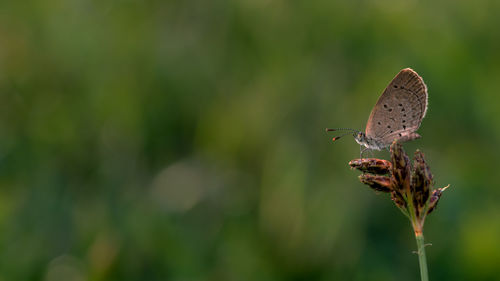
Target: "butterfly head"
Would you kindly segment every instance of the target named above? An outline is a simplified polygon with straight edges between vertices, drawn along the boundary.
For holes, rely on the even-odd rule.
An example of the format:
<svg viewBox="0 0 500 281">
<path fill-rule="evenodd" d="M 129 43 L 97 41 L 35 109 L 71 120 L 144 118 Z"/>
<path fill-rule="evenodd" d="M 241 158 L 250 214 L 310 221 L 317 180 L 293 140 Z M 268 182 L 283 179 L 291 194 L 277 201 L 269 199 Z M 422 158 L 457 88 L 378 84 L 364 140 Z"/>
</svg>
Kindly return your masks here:
<svg viewBox="0 0 500 281">
<path fill-rule="evenodd" d="M 359 144 L 363 146 L 367 146 L 367 139 L 365 133 L 358 131 L 353 134 L 354 136 L 355 141 Z"/>
<path fill-rule="evenodd" d="M 366 138 L 366 137 L 365 133 L 358 131 L 359 132 L 354 132 L 353 135 L 357 143 L 361 144 L 361 143 L 365 142 Z"/>
</svg>

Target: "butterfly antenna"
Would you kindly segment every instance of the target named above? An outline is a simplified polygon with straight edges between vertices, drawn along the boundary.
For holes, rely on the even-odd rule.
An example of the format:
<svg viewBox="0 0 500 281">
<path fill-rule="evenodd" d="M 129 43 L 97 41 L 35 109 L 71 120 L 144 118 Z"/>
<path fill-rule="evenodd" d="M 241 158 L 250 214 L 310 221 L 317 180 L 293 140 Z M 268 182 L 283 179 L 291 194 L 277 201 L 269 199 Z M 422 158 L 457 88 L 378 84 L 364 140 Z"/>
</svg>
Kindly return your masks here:
<svg viewBox="0 0 500 281">
<path fill-rule="evenodd" d="M 357 132 L 359 131 L 349 128 L 326 128 L 326 132 L 333 131 L 348 131 Z"/>
<path fill-rule="evenodd" d="M 344 136 L 351 134 L 353 132 L 357 132 L 359 131 L 349 128 L 326 128 L 326 132 L 335 131 L 350 131 L 337 137 L 332 138 L 332 141 L 335 141 L 339 139 Z"/>
<path fill-rule="evenodd" d="M 333 142 L 339 139 L 344 136 L 351 134 L 351 132 L 347 132 L 349 133 L 346 133 L 337 137 L 333 137 L 332 140 Z"/>
</svg>

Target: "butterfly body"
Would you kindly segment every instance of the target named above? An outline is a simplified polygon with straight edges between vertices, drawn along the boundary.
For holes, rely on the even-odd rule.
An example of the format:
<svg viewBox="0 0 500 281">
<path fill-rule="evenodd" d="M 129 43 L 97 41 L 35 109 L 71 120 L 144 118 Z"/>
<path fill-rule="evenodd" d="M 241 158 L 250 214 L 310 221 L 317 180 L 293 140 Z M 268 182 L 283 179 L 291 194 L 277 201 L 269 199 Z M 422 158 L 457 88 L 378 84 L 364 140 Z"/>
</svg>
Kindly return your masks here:
<svg viewBox="0 0 500 281">
<path fill-rule="evenodd" d="M 375 150 L 381 150 L 385 148 L 389 147 L 390 143 L 384 142 L 384 140 L 380 138 L 370 137 L 366 135 L 366 134 L 362 132 L 358 132 L 354 137 L 356 142 L 360 145 L 363 146 L 368 149 Z M 397 135 L 400 137 L 397 139 L 403 142 L 412 140 L 417 139 L 421 137 L 419 134 L 413 132 L 411 133 L 401 133 L 401 136 Z"/>
<path fill-rule="evenodd" d="M 356 142 L 360 145 L 373 150 L 381 150 L 386 147 L 382 141 L 381 140 L 366 136 L 366 134 L 361 132 L 358 132 L 354 137 Z"/>
</svg>

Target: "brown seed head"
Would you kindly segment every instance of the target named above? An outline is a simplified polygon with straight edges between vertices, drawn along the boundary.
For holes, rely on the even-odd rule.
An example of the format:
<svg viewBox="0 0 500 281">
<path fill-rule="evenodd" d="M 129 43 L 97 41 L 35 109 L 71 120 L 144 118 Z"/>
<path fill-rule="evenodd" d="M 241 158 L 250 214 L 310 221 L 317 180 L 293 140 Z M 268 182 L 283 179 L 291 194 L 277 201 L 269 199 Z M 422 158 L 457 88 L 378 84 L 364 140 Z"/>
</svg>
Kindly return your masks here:
<svg viewBox="0 0 500 281">
<path fill-rule="evenodd" d="M 441 188 L 436 189 L 432 191 L 432 195 L 431 195 L 429 200 L 427 214 L 430 214 L 437 206 L 437 204 L 441 196 L 443 191 L 447 189 L 449 186 L 448 184 L 448 186 Z"/>
<path fill-rule="evenodd" d="M 360 159 L 355 159 L 350 161 L 349 164 L 352 168 L 360 170 L 360 171 L 374 174 L 379 175 L 384 175 L 389 173 L 392 167 L 392 165 L 389 161 L 381 159 L 371 158 L 364 158 Z"/>
<path fill-rule="evenodd" d="M 394 203 L 400 208 L 406 210 L 406 207 L 407 205 L 405 200 L 401 193 L 399 191 L 393 190 L 391 193 L 391 198 Z"/>
<path fill-rule="evenodd" d="M 421 228 L 423 226 L 426 215 L 430 213 L 435 209 L 443 191 L 449 186 L 431 191 L 433 183 L 433 177 L 429 167 L 425 161 L 423 153 L 417 150 L 415 153 L 413 169 L 411 166 L 409 158 L 402 146 L 398 141 L 394 141 L 390 147 L 391 157 L 391 162 L 386 160 L 373 158 L 355 159 L 349 162 L 351 168 L 360 170 L 364 173 L 359 176 L 360 181 L 377 191 L 390 193 L 392 201 L 406 214 L 416 214 L 417 221 L 413 221 L 413 215 L 411 219 L 413 223 Z M 413 206 L 414 210 L 408 210 L 408 206 Z"/>
<path fill-rule="evenodd" d="M 413 202 L 417 210 L 415 211 L 419 217 L 425 207 L 430 195 L 430 189 L 433 182 L 432 175 L 428 166 L 425 161 L 423 153 L 417 150 L 415 153 L 414 161 L 414 165 L 413 172 L 411 178 L 411 187 L 410 189 L 412 194 Z"/>
<path fill-rule="evenodd" d="M 377 191 L 386 192 L 391 192 L 392 190 L 391 183 L 391 179 L 387 176 L 376 175 L 370 174 L 363 174 L 359 176 L 360 181 L 365 184 L 369 186 L 373 189 Z"/>
<path fill-rule="evenodd" d="M 409 190 L 410 186 L 410 164 L 408 156 L 403 149 L 401 144 L 396 141 L 394 141 L 390 147 L 392 164 L 392 175 L 393 185 L 394 189 L 397 189 L 403 191 Z"/>
</svg>

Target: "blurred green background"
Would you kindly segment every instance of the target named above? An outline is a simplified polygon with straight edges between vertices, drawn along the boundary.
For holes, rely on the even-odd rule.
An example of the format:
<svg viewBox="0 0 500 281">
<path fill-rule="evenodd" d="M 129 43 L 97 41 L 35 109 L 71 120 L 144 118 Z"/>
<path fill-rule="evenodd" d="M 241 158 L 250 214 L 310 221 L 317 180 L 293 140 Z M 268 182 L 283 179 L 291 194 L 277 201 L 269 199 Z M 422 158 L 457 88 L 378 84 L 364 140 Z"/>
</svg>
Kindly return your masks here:
<svg viewBox="0 0 500 281">
<path fill-rule="evenodd" d="M 419 132 L 424 138 L 404 145 L 410 155 L 417 147 L 425 153 L 439 187 L 452 184 L 425 225 L 430 280 L 500 280 L 500 192 L 496 161 L 500 156 L 500 1 L 329 1 L 213 0 L 161 1 L 29 0 L 0 2 L 0 280 L 331 280 L 419 280 L 415 241 L 408 221 L 384 194 L 377 194 L 357 181 L 358 172 L 348 169 L 348 161 L 359 156 L 359 147 L 351 137 L 332 143 L 324 127 L 350 127 L 362 129 L 380 93 L 401 68 L 410 67 L 417 70 L 429 87 L 429 110 Z M 375 152 L 375 156 L 387 158 L 388 152 Z"/>
</svg>

